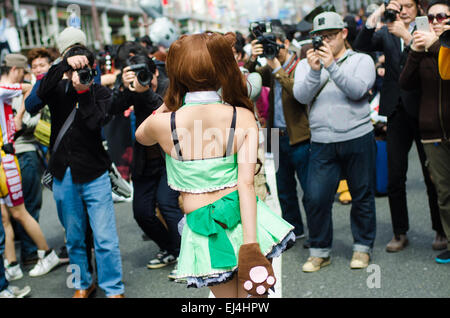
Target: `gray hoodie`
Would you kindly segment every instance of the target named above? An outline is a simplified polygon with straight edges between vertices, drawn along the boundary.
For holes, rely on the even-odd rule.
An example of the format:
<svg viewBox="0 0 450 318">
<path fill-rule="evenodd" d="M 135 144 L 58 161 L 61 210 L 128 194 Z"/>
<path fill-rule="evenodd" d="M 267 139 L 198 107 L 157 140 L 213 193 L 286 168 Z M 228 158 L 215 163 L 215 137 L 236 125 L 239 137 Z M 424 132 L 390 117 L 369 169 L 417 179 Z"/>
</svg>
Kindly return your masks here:
<svg viewBox="0 0 450 318">
<path fill-rule="evenodd" d="M 312 142 L 331 143 L 346 141 L 360 137 L 374 130 L 370 118 L 370 107 L 368 101 L 367 94 L 374 84 L 376 76 L 374 62 L 369 55 L 348 50 L 337 62 L 333 62 L 329 67 L 316 71 L 311 69 L 306 58 L 300 61 L 295 71 L 294 96 L 301 103 L 309 105 L 309 118 Z M 327 84 L 313 102 L 315 95 L 325 83 Z"/>
</svg>

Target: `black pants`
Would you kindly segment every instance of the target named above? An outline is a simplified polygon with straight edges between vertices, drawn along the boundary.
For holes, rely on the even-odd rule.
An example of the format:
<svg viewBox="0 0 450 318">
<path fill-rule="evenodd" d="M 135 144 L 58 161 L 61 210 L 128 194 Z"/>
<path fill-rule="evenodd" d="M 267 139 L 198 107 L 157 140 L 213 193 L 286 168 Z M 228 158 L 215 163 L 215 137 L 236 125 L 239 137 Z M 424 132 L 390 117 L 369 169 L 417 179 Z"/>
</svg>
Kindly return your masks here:
<svg viewBox="0 0 450 318">
<path fill-rule="evenodd" d="M 165 167 L 161 167 L 160 174 L 133 178 L 134 197 L 133 202 L 133 209 L 134 217 L 136 221 L 145 234 L 157 244 L 161 250 L 166 250 L 171 254 L 178 257 L 180 247 L 181 239 L 178 229 L 178 222 L 182 219 L 183 215 L 178 202 L 179 192 L 172 190 L 168 185 Z M 156 215 L 156 203 L 167 225 L 167 229 Z"/>
<path fill-rule="evenodd" d="M 388 195 L 394 235 L 406 234 L 409 229 L 409 223 L 406 193 L 406 184 L 408 164 L 408 154 L 412 146 L 413 141 L 415 141 L 424 177 L 427 192 L 432 224 L 432 229 L 440 234 L 444 234 L 440 218 L 436 189 L 432 182 L 427 168 L 425 167 L 426 157 L 420 137 L 418 121 L 406 112 L 401 104 L 394 113 L 388 118 L 387 129 L 388 174 Z"/>
</svg>

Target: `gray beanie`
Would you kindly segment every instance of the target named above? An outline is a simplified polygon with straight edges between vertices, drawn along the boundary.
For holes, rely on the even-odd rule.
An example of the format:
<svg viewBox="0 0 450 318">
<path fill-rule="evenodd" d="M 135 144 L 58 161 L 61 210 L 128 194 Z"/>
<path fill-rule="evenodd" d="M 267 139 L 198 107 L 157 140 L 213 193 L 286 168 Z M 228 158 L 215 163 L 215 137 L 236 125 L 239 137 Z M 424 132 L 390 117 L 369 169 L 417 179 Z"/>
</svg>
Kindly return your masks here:
<svg viewBox="0 0 450 318">
<path fill-rule="evenodd" d="M 80 44 L 85 46 L 87 41 L 85 33 L 81 30 L 77 28 L 71 27 L 67 27 L 59 34 L 56 40 L 57 47 L 61 54 L 68 48 L 76 44 Z"/>
</svg>

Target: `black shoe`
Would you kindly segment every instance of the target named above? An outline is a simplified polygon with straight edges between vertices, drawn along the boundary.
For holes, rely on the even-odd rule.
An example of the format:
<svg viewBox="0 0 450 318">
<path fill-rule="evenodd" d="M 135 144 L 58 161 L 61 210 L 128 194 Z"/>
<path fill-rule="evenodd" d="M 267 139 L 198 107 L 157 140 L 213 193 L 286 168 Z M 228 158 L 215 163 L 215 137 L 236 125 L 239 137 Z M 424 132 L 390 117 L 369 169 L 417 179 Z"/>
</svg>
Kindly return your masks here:
<svg viewBox="0 0 450 318">
<path fill-rule="evenodd" d="M 60 262 L 60 264 L 68 264 L 69 262 L 69 258 L 66 246 L 62 246 L 59 251 L 57 255 L 58 255 Z"/>
<path fill-rule="evenodd" d="M 156 257 L 148 262 L 147 267 L 147 268 L 152 269 L 156 269 L 161 268 L 174 263 L 178 260 L 177 259 L 174 255 L 171 254 L 170 255 L 168 251 L 161 251 L 157 253 Z"/>
<path fill-rule="evenodd" d="M 303 244 L 303 248 L 308 249 L 310 248 L 310 243 L 307 239 Z"/>
<path fill-rule="evenodd" d="M 35 251 L 25 256 L 21 257 L 22 264 L 25 266 L 31 265 L 35 265 L 38 262 L 39 258 L 37 254 L 37 251 Z"/>
<path fill-rule="evenodd" d="M 446 264 L 450 263 L 450 250 L 448 250 L 438 255 L 435 260 L 437 261 L 435 262 L 442 264 Z"/>
</svg>

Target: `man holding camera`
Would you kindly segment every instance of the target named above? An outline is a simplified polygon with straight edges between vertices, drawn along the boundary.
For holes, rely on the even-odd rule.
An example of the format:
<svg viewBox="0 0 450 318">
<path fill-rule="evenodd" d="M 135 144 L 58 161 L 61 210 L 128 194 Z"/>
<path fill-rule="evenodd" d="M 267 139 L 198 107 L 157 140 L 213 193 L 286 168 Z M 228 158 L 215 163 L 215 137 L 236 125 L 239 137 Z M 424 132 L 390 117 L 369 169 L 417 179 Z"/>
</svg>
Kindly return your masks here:
<svg viewBox="0 0 450 318">
<path fill-rule="evenodd" d="M 294 232 L 299 239 L 305 236 L 298 200 L 295 176 L 296 173 L 304 193 L 306 189 L 306 180 L 309 156 L 310 142 L 310 134 L 306 106 L 301 104 L 295 99 L 293 94 L 294 76 L 299 60 L 295 53 L 289 51 L 290 42 L 282 28 L 274 25 L 272 32 L 279 47 L 271 45 L 270 51 L 279 50 L 276 56 L 266 56 L 267 65 L 261 68 L 257 68 L 257 56 L 262 56 L 267 47 L 256 40 L 252 41 L 252 56 L 244 67 L 251 72 L 259 72 L 262 78 L 262 85 L 270 87 L 269 102 L 269 111 L 267 128 L 279 128 L 279 152 L 274 151 L 275 161 L 278 165 L 276 176 L 278 195 L 283 218 L 295 227 Z"/>
<path fill-rule="evenodd" d="M 348 32 L 341 16 L 334 12 L 323 12 L 313 19 L 313 47 L 307 51 L 307 58 L 300 61 L 295 73 L 294 96 L 301 103 L 309 105 L 309 121 L 311 129 L 311 145 L 306 192 L 303 200 L 308 222 L 310 246 L 310 256 L 301 269 L 305 272 L 314 272 L 331 263 L 330 255 L 332 243 L 332 206 L 341 176 L 346 179 L 352 196 L 352 205 L 350 219 L 354 241 L 353 246 L 353 255 L 350 266 L 355 269 L 368 267 L 376 232 L 375 202 L 374 198 L 375 170 L 375 143 L 373 129 L 370 119 L 370 109 L 367 97 L 368 92 L 375 82 L 375 65 L 370 56 L 347 49 L 345 42 Z"/>
<path fill-rule="evenodd" d="M 144 146 L 135 141 L 133 148 L 133 160 L 131 170 L 133 182 L 133 211 L 135 220 L 146 235 L 154 241 L 160 249 L 155 258 L 151 259 L 147 265 L 148 269 L 157 269 L 175 263 L 179 254 L 181 239 L 178 229 L 178 224 L 183 216 L 178 200 L 179 192 L 170 189 L 167 182 L 167 177 L 164 159 L 159 145 Z M 122 112 L 133 104 L 137 127 L 163 103 L 162 97 L 155 93 L 158 88 L 158 71 L 154 62 L 146 55 L 138 54 L 128 58 L 122 70 L 122 84 L 115 87 L 113 91 L 113 99 L 111 113 L 116 114 Z M 157 217 L 155 208 L 157 203 L 166 225 Z"/>
<path fill-rule="evenodd" d="M 64 55 L 61 62 L 52 66 L 41 81 L 37 94 L 43 105 L 47 104 L 50 108 L 52 123 L 50 142 L 51 149 L 55 145 L 56 139 L 60 140 L 58 148 L 52 151 L 49 163 L 49 169 L 53 176 L 53 192 L 60 220 L 66 231 L 67 247 L 71 264 L 79 266 L 80 279 L 75 281 L 75 298 L 86 298 L 92 295 L 96 287 L 89 269 L 85 238 L 87 226 L 86 211 L 89 217 L 89 223 L 93 233 L 99 286 L 103 289 L 108 297 L 123 297 L 124 287 L 122 280 L 122 268 L 113 202 L 111 192 L 111 184 L 108 172 L 111 162 L 102 143 L 101 129 L 111 104 L 111 92 L 106 88 L 93 82 L 94 76 L 94 54 L 82 45 L 74 45 Z M 73 119 L 68 129 L 62 137 L 58 136 L 61 129 L 68 125 L 67 118 L 74 115 Z M 64 74 L 68 79 L 63 79 Z"/>
<path fill-rule="evenodd" d="M 413 141 L 415 141 L 421 164 L 428 196 L 428 202 L 431 214 L 432 228 L 437 234 L 431 248 L 438 250 L 447 247 L 446 237 L 441 223 L 435 187 L 425 166 L 426 156 L 421 142 L 418 121 L 418 111 L 420 96 L 420 90 L 408 91 L 402 90 L 399 85 L 399 77 L 405 63 L 412 40 L 412 33 L 415 29 L 415 19 L 420 11 L 418 0 L 391 0 L 387 5 L 383 4 L 372 14 L 368 18 L 365 26 L 358 35 L 353 44 L 355 49 L 367 52 L 382 51 L 385 56 L 385 74 L 381 90 L 379 115 L 388 116 L 387 129 L 388 178 L 388 195 L 394 236 L 386 247 L 386 252 L 397 252 L 403 250 L 408 244 L 407 233 L 409 226 L 406 192 L 406 182 L 408 163 L 408 154 L 412 146 Z M 387 25 L 375 32 L 375 24 L 383 18 Z"/>
</svg>

